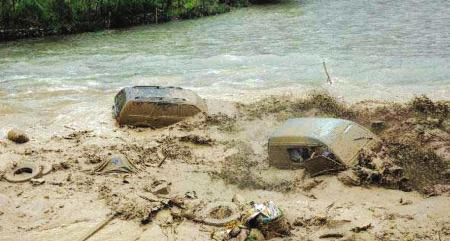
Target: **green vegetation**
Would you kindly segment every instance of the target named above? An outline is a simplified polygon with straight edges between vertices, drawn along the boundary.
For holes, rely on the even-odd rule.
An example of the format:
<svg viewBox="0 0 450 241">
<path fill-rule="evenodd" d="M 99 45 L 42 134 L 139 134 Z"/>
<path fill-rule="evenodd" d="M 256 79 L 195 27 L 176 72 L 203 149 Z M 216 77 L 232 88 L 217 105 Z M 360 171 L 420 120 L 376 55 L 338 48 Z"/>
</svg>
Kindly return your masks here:
<svg viewBox="0 0 450 241">
<path fill-rule="evenodd" d="M 68 33 L 89 31 L 93 31 L 106 28 L 113 28 L 129 26 L 146 23 L 155 23 L 169 21 L 174 18 L 179 19 L 193 18 L 208 15 L 229 12 L 231 7 L 245 6 L 249 4 L 248 0 L 0 0 L 0 30 L 11 30 L 35 28 L 49 29 L 57 32 Z"/>
</svg>

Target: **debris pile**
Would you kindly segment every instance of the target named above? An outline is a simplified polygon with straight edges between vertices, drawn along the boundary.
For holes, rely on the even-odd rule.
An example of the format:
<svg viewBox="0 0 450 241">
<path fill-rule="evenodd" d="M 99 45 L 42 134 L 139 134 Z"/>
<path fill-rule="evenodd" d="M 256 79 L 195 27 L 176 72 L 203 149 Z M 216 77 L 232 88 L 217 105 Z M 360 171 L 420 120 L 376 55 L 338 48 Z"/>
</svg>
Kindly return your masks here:
<svg viewBox="0 0 450 241">
<path fill-rule="evenodd" d="M 374 184 L 376 185 L 396 189 L 400 189 L 406 191 L 411 191 L 412 189 L 408 178 L 404 176 L 403 169 L 401 166 L 395 164 L 395 160 L 391 156 L 390 151 L 386 142 L 380 142 L 379 144 L 371 148 L 364 148 L 362 152 L 358 155 L 357 162 L 352 168 L 338 174 L 338 179 L 346 185 L 353 186 Z"/>
<path fill-rule="evenodd" d="M 236 238 L 239 240 L 264 240 L 279 237 L 285 237 L 291 235 L 290 231 L 292 228 L 284 217 L 282 209 L 276 207 L 273 201 L 269 201 L 264 203 L 246 202 L 245 201 L 241 207 L 242 212 L 238 217 L 233 220 L 228 222 L 220 229 L 213 232 L 211 236 L 212 240 L 228 240 L 232 238 Z M 240 195 L 236 195 L 233 199 L 236 203 L 241 203 L 243 199 Z"/>
<path fill-rule="evenodd" d="M 180 141 L 187 142 L 191 142 L 198 145 L 206 145 L 211 146 L 214 142 L 215 141 L 210 138 L 205 136 L 201 136 L 193 134 L 189 134 L 191 135 L 184 136 L 180 138 Z"/>
</svg>

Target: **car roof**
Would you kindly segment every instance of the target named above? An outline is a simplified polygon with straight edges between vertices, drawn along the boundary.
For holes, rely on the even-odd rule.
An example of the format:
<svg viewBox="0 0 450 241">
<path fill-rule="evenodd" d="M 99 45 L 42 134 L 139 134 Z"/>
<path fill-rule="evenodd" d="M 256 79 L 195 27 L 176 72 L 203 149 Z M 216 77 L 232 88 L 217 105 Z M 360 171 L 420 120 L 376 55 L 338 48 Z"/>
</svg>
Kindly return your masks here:
<svg viewBox="0 0 450 241">
<path fill-rule="evenodd" d="M 288 119 L 269 136 L 269 145 L 276 146 L 327 146 L 340 160 L 346 164 L 348 164 L 363 147 L 369 142 L 375 139 L 377 137 L 365 128 L 354 122 L 347 120 L 331 118 L 298 118 L 294 119 Z"/>
</svg>

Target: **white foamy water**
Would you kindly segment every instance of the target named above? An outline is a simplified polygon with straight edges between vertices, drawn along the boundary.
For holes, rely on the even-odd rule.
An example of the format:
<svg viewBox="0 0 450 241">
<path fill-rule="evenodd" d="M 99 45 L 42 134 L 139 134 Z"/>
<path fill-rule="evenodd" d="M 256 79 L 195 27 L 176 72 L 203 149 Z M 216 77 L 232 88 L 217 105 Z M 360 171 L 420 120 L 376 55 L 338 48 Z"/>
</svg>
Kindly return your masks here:
<svg viewBox="0 0 450 241">
<path fill-rule="evenodd" d="M 303 0 L 270 5 L 256 6 L 226 14 L 194 20 L 76 35 L 27 40 L 0 44 L 0 132 L 15 125 L 30 130 L 46 126 L 52 130 L 67 130 L 62 126 L 73 125 L 82 128 L 101 128 L 103 121 L 111 122 L 111 108 L 114 96 L 121 87 L 129 85 L 175 85 L 192 89 L 203 97 L 247 102 L 269 95 L 290 94 L 298 97 L 311 90 L 324 90 L 341 99 L 350 102 L 363 99 L 406 101 L 415 95 L 425 94 L 436 100 L 450 98 L 450 28 L 450 2 L 443 0 L 432 1 L 418 0 L 405 1 Z M 334 84 L 329 87 L 323 67 L 325 61 Z M 43 129 L 44 134 L 53 132 Z"/>
</svg>

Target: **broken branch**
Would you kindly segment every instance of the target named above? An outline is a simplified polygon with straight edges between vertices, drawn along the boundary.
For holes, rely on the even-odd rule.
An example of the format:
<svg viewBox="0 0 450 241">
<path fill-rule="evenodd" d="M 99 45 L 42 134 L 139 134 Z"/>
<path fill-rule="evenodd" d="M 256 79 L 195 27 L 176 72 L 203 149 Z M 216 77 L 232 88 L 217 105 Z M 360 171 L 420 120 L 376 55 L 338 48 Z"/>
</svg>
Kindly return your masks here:
<svg viewBox="0 0 450 241">
<path fill-rule="evenodd" d="M 164 157 L 162 161 L 158 164 L 158 167 L 161 167 L 163 163 L 164 163 L 167 158 L 167 154 L 165 155 L 164 156 Z"/>
<path fill-rule="evenodd" d="M 101 222 L 97 225 L 90 231 L 84 236 L 80 239 L 80 241 L 84 241 L 86 240 L 94 234 L 105 226 L 116 216 L 117 212 L 111 212 L 107 219 L 102 222 Z"/>
<path fill-rule="evenodd" d="M 331 86 L 332 84 L 332 82 L 327 70 L 326 65 L 326 64 L 327 63 L 323 62 L 324 69 L 327 76 L 328 81 Z"/>
</svg>

